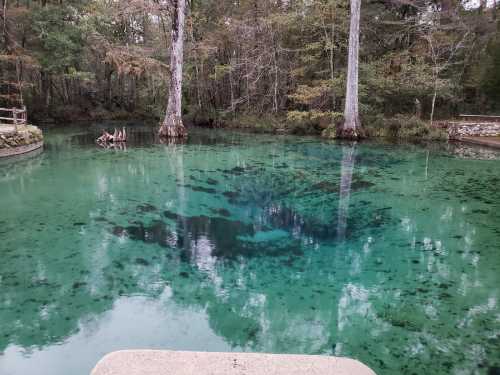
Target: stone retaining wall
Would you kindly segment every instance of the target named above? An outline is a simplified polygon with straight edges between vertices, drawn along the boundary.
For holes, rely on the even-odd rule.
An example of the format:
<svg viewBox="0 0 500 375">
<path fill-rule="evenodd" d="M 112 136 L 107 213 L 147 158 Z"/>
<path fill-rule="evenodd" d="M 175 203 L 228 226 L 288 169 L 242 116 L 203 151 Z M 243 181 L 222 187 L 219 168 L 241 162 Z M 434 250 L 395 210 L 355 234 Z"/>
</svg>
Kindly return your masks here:
<svg viewBox="0 0 500 375">
<path fill-rule="evenodd" d="M 17 131 L 11 127 L 2 125 L 0 128 L 0 157 L 4 157 L 23 154 L 41 148 L 43 145 L 43 135 L 41 130 L 35 126 L 28 125 L 26 126 L 18 126 Z"/>
<path fill-rule="evenodd" d="M 451 122 L 448 126 L 448 131 L 450 139 L 458 139 L 461 137 L 470 136 L 491 137 L 500 136 L 500 122 Z"/>
</svg>

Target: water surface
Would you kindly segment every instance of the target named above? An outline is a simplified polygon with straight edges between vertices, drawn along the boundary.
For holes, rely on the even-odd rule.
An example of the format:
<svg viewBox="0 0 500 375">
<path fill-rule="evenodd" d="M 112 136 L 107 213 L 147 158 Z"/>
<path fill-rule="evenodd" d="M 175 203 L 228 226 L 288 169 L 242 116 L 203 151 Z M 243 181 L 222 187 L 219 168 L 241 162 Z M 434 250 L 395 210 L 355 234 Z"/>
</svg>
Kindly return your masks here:
<svg viewBox="0 0 500 375">
<path fill-rule="evenodd" d="M 44 154 L 0 164 L 0 374 L 86 375 L 101 356 L 113 350 L 136 348 L 292 353 L 349 356 L 363 361 L 380 374 L 498 374 L 500 365 L 500 156 L 497 152 L 451 146 L 369 143 L 358 144 L 332 143 L 313 138 L 278 137 L 196 130 L 184 145 L 159 145 L 150 131 L 134 133 L 126 150 L 101 149 L 92 142 L 99 129 L 95 126 L 48 130 Z"/>
</svg>

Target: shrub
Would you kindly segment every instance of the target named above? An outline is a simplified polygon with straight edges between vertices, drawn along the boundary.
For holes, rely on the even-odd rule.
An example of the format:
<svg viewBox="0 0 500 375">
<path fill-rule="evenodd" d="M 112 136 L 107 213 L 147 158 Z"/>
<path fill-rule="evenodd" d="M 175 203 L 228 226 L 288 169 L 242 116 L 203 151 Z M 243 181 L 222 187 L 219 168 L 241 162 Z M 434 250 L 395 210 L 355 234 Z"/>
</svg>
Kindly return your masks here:
<svg viewBox="0 0 500 375">
<path fill-rule="evenodd" d="M 313 110 L 311 111 L 291 111 L 287 113 L 286 125 L 287 131 L 292 134 L 319 134 L 326 131 L 332 127 L 332 124 L 335 124 L 342 119 L 343 115 L 337 112 L 326 112 Z"/>
<path fill-rule="evenodd" d="M 387 136 L 386 131 L 385 124 L 386 120 L 382 114 L 376 114 L 374 115 L 365 115 L 361 116 L 361 123 L 364 129 L 367 136 L 370 137 L 383 137 Z"/>
<path fill-rule="evenodd" d="M 386 118 L 381 114 L 373 114 L 366 113 L 361 116 L 362 129 L 367 137 L 384 137 L 404 139 L 410 139 L 417 138 L 429 140 L 442 140 L 447 139 L 447 135 L 445 131 L 429 127 L 426 122 L 412 115 L 399 114 L 391 118 Z M 336 126 L 342 121 L 343 117 L 342 113 L 324 112 L 313 112 L 294 111 L 288 112 L 287 119 L 287 129 L 289 133 L 298 134 L 316 134 L 321 133 L 324 137 L 331 138 L 335 138 Z"/>
<path fill-rule="evenodd" d="M 442 129 L 432 128 L 424 121 L 413 115 L 398 114 L 391 118 L 385 118 L 381 114 L 363 117 L 363 125 L 368 136 L 373 137 L 386 137 L 404 139 L 409 139 L 418 138 L 428 140 L 443 140 L 447 139 L 447 133 Z"/>
<path fill-rule="evenodd" d="M 427 124 L 416 116 L 411 116 L 399 114 L 392 118 L 387 121 L 390 134 L 395 137 L 402 138 L 425 137 L 429 132 L 429 128 Z"/>
</svg>

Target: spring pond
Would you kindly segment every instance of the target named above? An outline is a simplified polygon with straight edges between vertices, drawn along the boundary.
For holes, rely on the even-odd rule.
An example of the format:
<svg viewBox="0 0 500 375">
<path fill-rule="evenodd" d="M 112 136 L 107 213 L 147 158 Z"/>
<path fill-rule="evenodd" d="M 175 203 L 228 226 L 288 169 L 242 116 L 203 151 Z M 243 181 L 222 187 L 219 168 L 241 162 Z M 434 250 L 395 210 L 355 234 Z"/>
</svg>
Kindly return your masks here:
<svg viewBox="0 0 500 375">
<path fill-rule="evenodd" d="M 316 354 L 355 357 L 381 374 L 500 374 L 500 153 L 444 144 L 419 145 L 364 142 L 354 145 L 304 137 L 252 135 L 234 132 L 193 130 L 187 143 L 166 145 L 156 142 L 150 129 L 131 131 L 127 150 L 98 148 L 93 142 L 100 129 L 96 124 L 47 130 L 44 154 L 0 163 L 0 375 L 87 375 L 102 355 L 114 350 L 140 348 Z"/>
</svg>

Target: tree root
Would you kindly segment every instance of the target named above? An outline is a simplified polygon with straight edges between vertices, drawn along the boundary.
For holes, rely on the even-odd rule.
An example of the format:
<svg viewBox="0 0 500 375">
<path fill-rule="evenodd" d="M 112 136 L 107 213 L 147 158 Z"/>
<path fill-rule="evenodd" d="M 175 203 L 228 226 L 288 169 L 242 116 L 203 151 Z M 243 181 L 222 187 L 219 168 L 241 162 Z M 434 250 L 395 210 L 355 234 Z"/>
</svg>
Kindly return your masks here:
<svg viewBox="0 0 500 375">
<path fill-rule="evenodd" d="M 344 128 L 343 126 L 337 128 L 336 133 L 336 138 L 340 139 L 351 140 L 358 140 L 362 139 L 366 137 L 366 135 L 362 128 L 358 127 L 357 129 L 348 128 Z"/>
<path fill-rule="evenodd" d="M 166 126 L 162 125 L 160 129 L 159 134 L 160 138 L 183 138 L 187 137 L 187 132 L 185 127 L 183 126 Z"/>
<path fill-rule="evenodd" d="M 183 138 L 187 137 L 187 131 L 182 122 L 182 119 L 178 118 L 168 118 L 161 126 L 158 133 L 160 138 Z"/>
</svg>

